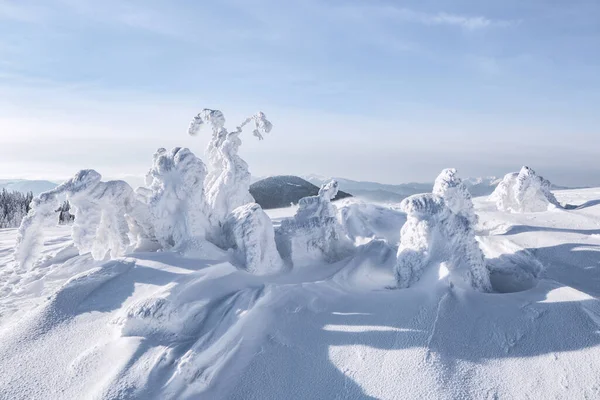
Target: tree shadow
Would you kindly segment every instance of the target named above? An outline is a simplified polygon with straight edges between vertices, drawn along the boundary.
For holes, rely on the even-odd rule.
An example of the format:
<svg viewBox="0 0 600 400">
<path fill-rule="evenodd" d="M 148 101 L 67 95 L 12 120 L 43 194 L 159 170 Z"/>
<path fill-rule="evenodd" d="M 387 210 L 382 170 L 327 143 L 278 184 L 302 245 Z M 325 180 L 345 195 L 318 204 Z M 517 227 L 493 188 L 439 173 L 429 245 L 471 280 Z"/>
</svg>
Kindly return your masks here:
<svg viewBox="0 0 600 400">
<path fill-rule="evenodd" d="M 570 229 L 566 228 L 546 227 L 535 226 L 525 225 L 513 225 L 506 231 L 502 233 L 496 234 L 499 236 L 505 236 L 514 235 L 527 232 L 549 232 L 570 233 L 586 235 L 591 235 L 593 234 L 600 235 L 600 229 Z"/>
<path fill-rule="evenodd" d="M 379 392 L 373 381 L 381 374 L 381 385 L 393 373 L 400 379 L 409 379 L 416 362 L 421 364 L 421 373 L 429 367 L 451 380 L 457 361 L 479 364 L 492 359 L 529 358 L 596 347 L 600 345 L 600 301 L 565 287 L 570 286 L 577 290 L 596 295 L 600 289 L 600 254 L 598 249 L 578 249 L 579 244 L 563 244 L 539 249 L 525 249 L 522 254 L 505 255 L 490 261 L 495 265 L 516 264 L 534 256 L 548 263 L 540 281 L 537 277 L 524 286 L 513 285 L 514 292 L 485 294 L 456 288 L 432 287 L 430 293 L 411 289 L 380 291 L 365 293 L 341 293 L 326 282 L 315 283 L 309 295 L 289 290 L 289 302 L 278 314 L 277 326 L 243 373 L 230 398 L 240 399 L 283 398 L 289 399 L 316 398 L 373 399 L 384 393 L 389 397 L 402 398 L 401 394 Z M 469 398 L 468 388 L 459 386 L 453 396 Z M 594 262 L 594 268 L 585 268 L 586 263 Z"/>
<path fill-rule="evenodd" d="M 600 204 L 600 199 L 595 199 L 597 200 L 591 200 L 579 205 L 566 204 L 562 207 L 566 210 L 578 210 L 587 208 L 598 205 Z"/>
</svg>

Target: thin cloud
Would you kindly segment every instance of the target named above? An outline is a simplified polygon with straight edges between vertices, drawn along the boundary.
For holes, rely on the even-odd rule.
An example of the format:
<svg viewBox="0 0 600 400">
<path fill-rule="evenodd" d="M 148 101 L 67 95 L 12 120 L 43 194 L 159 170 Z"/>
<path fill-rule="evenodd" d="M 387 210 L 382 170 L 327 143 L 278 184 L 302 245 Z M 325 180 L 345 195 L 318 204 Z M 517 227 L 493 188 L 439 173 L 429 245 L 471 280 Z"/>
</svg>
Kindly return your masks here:
<svg viewBox="0 0 600 400">
<path fill-rule="evenodd" d="M 470 31 L 496 27 L 509 27 L 515 25 L 518 21 L 506 20 L 501 20 L 491 19 L 484 16 L 471 16 L 444 12 L 432 13 L 427 13 L 406 8 L 398 8 L 391 6 L 373 7 L 372 10 L 382 17 L 391 18 L 405 22 L 409 22 L 432 26 L 447 26 L 456 27 Z"/>
</svg>

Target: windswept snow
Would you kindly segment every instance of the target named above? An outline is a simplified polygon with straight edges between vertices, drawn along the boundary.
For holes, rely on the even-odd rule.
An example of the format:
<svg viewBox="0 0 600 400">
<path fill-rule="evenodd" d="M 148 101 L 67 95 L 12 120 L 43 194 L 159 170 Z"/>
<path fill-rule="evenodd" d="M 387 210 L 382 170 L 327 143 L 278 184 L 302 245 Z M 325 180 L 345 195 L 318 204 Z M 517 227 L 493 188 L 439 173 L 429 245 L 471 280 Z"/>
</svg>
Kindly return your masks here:
<svg viewBox="0 0 600 400">
<path fill-rule="evenodd" d="M 513 214 L 497 211 L 494 204 L 482 198 L 473 201 L 479 218 L 477 236 L 487 260 L 497 270 L 545 266 L 544 274 L 529 285 L 518 287 L 511 274 L 500 278 L 508 294 L 484 293 L 449 285 L 442 279 L 425 291 L 418 286 L 400 290 L 386 289 L 395 285 L 393 245 L 377 238 L 360 247 L 353 256 L 333 264 L 293 271 L 282 275 L 255 276 L 228 263 L 228 253 L 214 248 L 210 257 L 183 256 L 173 252 L 137 253 L 102 264 L 67 250 L 72 246 L 66 227 L 48 229 L 42 251 L 48 261 L 25 280 L 11 283 L 13 290 L 0 296 L 0 393 L 10 399 L 49 398 L 209 398 L 213 399 L 318 398 L 533 398 L 597 398 L 600 390 L 600 272 L 599 189 L 556 192 L 559 201 L 582 205 L 574 210 L 557 209 L 533 214 Z M 0 263 L 8 267 L 17 230 L 0 230 Z M 272 215 L 293 215 L 294 209 L 273 211 Z"/>
</svg>

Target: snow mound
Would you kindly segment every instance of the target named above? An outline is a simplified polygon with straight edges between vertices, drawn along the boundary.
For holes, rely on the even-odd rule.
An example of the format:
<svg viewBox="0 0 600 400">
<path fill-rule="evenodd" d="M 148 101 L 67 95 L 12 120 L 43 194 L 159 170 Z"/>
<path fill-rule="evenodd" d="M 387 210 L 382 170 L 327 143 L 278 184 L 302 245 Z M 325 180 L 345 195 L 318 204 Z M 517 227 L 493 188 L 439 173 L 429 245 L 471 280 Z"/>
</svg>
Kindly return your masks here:
<svg viewBox="0 0 600 400">
<path fill-rule="evenodd" d="M 251 203 L 235 209 L 226 219 L 223 230 L 227 247 L 233 249 L 234 258 L 236 262 L 249 272 L 260 275 L 279 272 L 283 269 L 284 265 L 275 245 L 275 236 L 272 221 L 257 203 Z"/>
<path fill-rule="evenodd" d="M 400 229 L 406 221 L 406 215 L 402 212 L 388 207 L 366 203 L 353 201 L 349 201 L 340 206 L 338 211 L 340 220 L 343 228 L 348 237 L 357 245 L 363 244 L 375 239 L 382 239 L 394 246 L 398 244 L 400 240 Z"/>
<path fill-rule="evenodd" d="M 495 201 L 497 208 L 502 211 L 523 212 L 537 212 L 546 211 L 549 206 L 561 207 L 551 191 L 551 183 L 542 177 L 537 175 L 534 170 L 524 165 L 519 173 L 508 173 L 499 184 L 490 197 L 491 200 Z"/>
<path fill-rule="evenodd" d="M 295 266 L 321 261 L 330 262 L 335 262 L 349 255 L 353 247 L 337 217 L 337 207 L 330 202 L 338 193 L 338 183 L 334 180 L 323 185 L 316 196 L 311 196 L 300 199 L 296 213 L 293 218 L 284 219 L 275 233 L 276 237 L 277 247 L 284 260 Z"/>
<path fill-rule="evenodd" d="M 454 170 L 444 170 L 436 182 L 436 192 L 445 195 L 443 197 L 438 194 L 423 194 L 410 196 L 401 203 L 400 207 L 407 215 L 407 221 L 401 229 L 401 237 L 395 270 L 399 288 L 407 288 L 417 283 L 430 265 L 439 265 L 440 275 L 427 274 L 434 280 L 447 277 L 451 284 L 466 285 L 487 293 L 492 289 L 484 256 L 476 240 L 473 223 L 474 217 L 473 206 L 467 191 L 462 189 L 462 185 Z"/>
</svg>

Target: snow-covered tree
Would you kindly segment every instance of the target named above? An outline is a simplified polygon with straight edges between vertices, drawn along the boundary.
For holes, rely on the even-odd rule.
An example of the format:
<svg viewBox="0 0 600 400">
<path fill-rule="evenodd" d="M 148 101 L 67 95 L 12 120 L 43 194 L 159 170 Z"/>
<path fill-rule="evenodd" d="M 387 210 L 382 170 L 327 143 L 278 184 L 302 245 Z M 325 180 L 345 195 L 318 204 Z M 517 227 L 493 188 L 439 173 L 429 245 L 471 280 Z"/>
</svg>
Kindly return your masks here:
<svg viewBox="0 0 600 400">
<path fill-rule="evenodd" d="M 272 130 L 272 125 L 266 118 L 265 113 L 259 112 L 243 121 L 235 130 L 230 132 L 224 127 L 225 121 L 223 113 L 218 110 L 203 109 L 191 122 L 188 133 L 192 135 L 196 135 L 204 125 L 209 124 L 212 129 L 212 137 L 208 145 L 207 152 L 210 165 L 210 170 L 206 180 L 205 186 L 207 201 L 212 210 L 213 224 L 220 227 L 226 218 L 233 210 L 242 205 L 254 202 L 249 190 L 251 178 L 247 163 L 237 154 L 242 143 L 240 137 L 243 128 L 250 123 L 254 124 L 253 134 L 261 141 L 264 135 Z"/>
<path fill-rule="evenodd" d="M 438 193 L 443 193 L 445 197 L 436 194 L 420 194 L 411 196 L 403 200 L 399 208 L 407 214 L 407 220 L 401 230 L 401 237 L 395 270 L 398 286 L 403 289 L 414 285 L 422 276 L 428 266 L 438 264 L 444 264 L 448 271 L 451 282 L 455 284 L 463 283 L 481 291 L 488 292 L 492 289 L 484 256 L 476 241 L 473 227 L 472 204 L 465 200 L 462 190 L 448 190 L 448 188 L 460 187 L 453 172 L 445 170 L 436 185 Z M 454 208 L 447 206 L 446 197 Z"/>
<path fill-rule="evenodd" d="M 467 218 L 472 225 L 476 224 L 478 219 L 474 211 L 471 194 L 464 183 L 457 175 L 457 170 L 453 168 L 445 169 L 438 175 L 435 181 L 432 193 L 441 197 L 444 199 L 446 206 L 448 206 L 453 213 L 459 214 Z"/>
<path fill-rule="evenodd" d="M 74 243 L 81 253 L 91 252 L 94 258 L 103 259 L 109 252 L 112 257 L 122 254 L 130 244 L 128 223 L 126 217 L 136 206 L 136 200 L 132 189 L 125 181 L 114 181 L 102 182 L 100 174 L 93 170 L 81 170 L 72 178 L 52 190 L 43 193 L 33 199 L 29 213 L 23 220 L 18 232 L 15 253 L 15 259 L 18 265 L 23 268 L 31 268 L 39 257 L 44 238 L 44 227 L 56 225 L 56 210 L 60 204 L 59 196 L 66 195 L 75 211 L 75 219 L 72 230 L 72 235 Z"/>
<path fill-rule="evenodd" d="M 71 224 L 74 220 L 74 215 L 70 213 L 71 208 L 69 203 L 66 199 L 56 211 L 58 214 L 58 223 L 61 225 Z"/>
<path fill-rule="evenodd" d="M 11 228 L 18 227 L 28 211 L 33 195 L 31 192 L 25 194 L 16 191 L 10 192 L 3 188 L 0 192 L 0 228 Z"/>
<path fill-rule="evenodd" d="M 509 173 L 504 177 L 490 197 L 491 200 L 495 201 L 498 209 L 502 211 L 523 212 L 535 212 L 546 211 L 550 205 L 561 207 L 551 191 L 551 183 L 542 177 L 537 175 L 534 170 L 524 165 L 518 173 Z"/>
<path fill-rule="evenodd" d="M 134 217 L 141 227 L 142 233 L 159 243 L 165 249 L 181 246 L 191 240 L 204 239 L 209 225 L 204 190 L 204 181 L 207 173 L 204 163 L 187 148 L 175 148 L 170 151 L 161 148 L 153 155 L 153 164 L 146 176 L 146 187 L 136 189 L 137 197 L 148 209 L 138 207 L 137 213 L 134 213 Z"/>
<path fill-rule="evenodd" d="M 304 264 L 316 261 L 335 262 L 349 255 L 353 247 L 337 217 L 337 208 L 331 202 L 338 192 L 338 182 L 333 180 L 323 185 L 316 196 L 311 196 L 300 199 L 296 213 L 293 218 L 284 219 L 276 232 L 277 246 L 284 259 L 295 265 Z"/>
<path fill-rule="evenodd" d="M 257 274 L 267 274 L 279 272 L 283 269 L 284 265 L 280 255 L 277 251 L 272 221 L 257 203 L 251 203 L 236 208 L 227 218 L 224 225 L 224 241 L 233 252 L 236 263 L 240 265 L 249 272 Z"/>
</svg>

